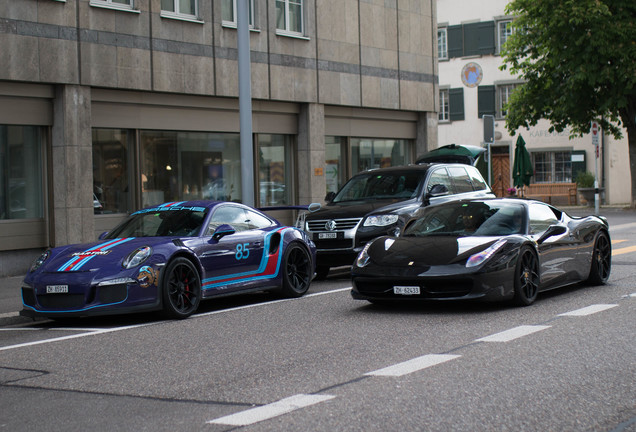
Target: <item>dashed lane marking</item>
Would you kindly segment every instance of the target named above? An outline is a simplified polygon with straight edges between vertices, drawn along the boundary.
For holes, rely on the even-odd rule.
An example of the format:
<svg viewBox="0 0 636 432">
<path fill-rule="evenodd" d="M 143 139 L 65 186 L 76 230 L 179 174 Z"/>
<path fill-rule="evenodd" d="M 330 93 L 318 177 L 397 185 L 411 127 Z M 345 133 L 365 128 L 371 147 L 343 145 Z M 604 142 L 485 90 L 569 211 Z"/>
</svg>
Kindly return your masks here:
<svg viewBox="0 0 636 432">
<path fill-rule="evenodd" d="M 315 395 L 299 394 L 278 401 L 270 404 L 258 407 L 226 416 L 206 422 L 209 424 L 219 424 L 235 426 L 246 426 L 289 413 L 298 409 L 317 404 L 334 398 L 336 396 L 328 395 Z"/>
<path fill-rule="evenodd" d="M 572 311 L 560 314 L 558 316 L 577 316 L 577 317 L 590 315 L 613 308 L 619 306 L 616 304 L 596 304 L 598 305 L 593 305 Z"/>
<path fill-rule="evenodd" d="M 527 335 L 550 328 L 552 326 L 538 325 L 523 325 L 505 331 L 481 338 L 475 341 L 482 342 L 508 342 Z"/>
<path fill-rule="evenodd" d="M 386 376 L 397 377 L 412 373 L 426 368 L 452 360 L 461 357 L 460 355 L 429 354 L 419 357 L 365 374 L 365 375 L 376 376 Z"/>
<path fill-rule="evenodd" d="M 636 250 L 636 246 L 631 246 L 629 247 L 621 248 L 612 250 L 612 256 L 619 255 L 627 253 L 635 252 Z"/>
</svg>

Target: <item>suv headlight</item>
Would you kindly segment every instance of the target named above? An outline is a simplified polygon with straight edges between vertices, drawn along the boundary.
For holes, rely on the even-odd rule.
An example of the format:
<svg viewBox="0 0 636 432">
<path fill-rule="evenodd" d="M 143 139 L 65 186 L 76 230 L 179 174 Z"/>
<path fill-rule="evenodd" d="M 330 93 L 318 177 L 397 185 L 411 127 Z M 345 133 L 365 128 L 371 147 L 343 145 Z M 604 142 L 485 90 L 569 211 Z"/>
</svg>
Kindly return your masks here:
<svg viewBox="0 0 636 432">
<path fill-rule="evenodd" d="M 130 269 L 139 265 L 149 258 L 152 254 L 152 248 L 148 246 L 144 246 L 137 249 L 130 254 L 125 259 L 122 264 L 125 269 Z"/>
<path fill-rule="evenodd" d="M 398 215 L 387 214 L 385 215 L 376 215 L 368 216 L 365 220 L 363 224 L 365 226 L 376 226 L 380 227 L 387 226 L 397 223 L 398 219 Z"/>
</svg>

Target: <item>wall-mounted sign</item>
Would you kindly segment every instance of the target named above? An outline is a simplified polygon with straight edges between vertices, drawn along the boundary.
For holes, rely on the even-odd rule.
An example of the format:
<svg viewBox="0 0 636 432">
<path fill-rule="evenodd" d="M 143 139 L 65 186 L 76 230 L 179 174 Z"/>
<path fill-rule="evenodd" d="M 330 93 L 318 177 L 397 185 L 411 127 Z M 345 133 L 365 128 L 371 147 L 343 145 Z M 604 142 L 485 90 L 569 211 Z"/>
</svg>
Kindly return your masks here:
<svg viewBox="0 0 636 432">
<path fill-rule="evenodd" d="M 461 72 L 461 78 L 464 85 L 471 88 L 479 85 L 482 80 L 483 76 L 483 71 L 480 65 L 476 63 L 472 62 L 464 66 Z"/>
</svg>

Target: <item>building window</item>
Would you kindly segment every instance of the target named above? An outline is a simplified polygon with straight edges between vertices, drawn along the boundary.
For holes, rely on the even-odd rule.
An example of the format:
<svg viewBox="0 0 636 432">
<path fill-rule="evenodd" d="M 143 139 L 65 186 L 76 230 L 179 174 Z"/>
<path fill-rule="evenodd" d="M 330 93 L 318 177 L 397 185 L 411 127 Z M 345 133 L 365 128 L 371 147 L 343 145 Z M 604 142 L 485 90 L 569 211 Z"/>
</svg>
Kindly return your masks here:
<svg viewBox="0 0 636 432">
<path fill-rule="evenodd" d="M 32 126 L 22 126 L 0 125 L 0 220 L 42 218 L 44 214 L 43 174 L 43 128 Z"/>
<path fill-rule="evenodd" d="M 198 14 L 197 5 L 197 0 L 161 0 L 161 6 L 162 16 L 166 16 L 170 17 L 188 19 L 197 19 Z"/>
<path fill-rule="evenodd" d="M 405 165 L 412 162 L 411 151 L 412 153 L 412 143 L 406 140 L 394 139 L 351 138 L 350 142 L 351 150 L 351 175 L 373 168 L 380 168 L 394 166 Z"/>
<path fill-rule="evenodd" d="M 303 0 L 276 0 L 276 27 L 278 33 L 293 35 L 303 35 L 304 31 L 303 18 Z"/>
<path fill-rule="evenodd" d="M 133 8 L 133 0 L 90 0 L 90 4 L 94 6 L 104 6 L 129 10 Z"/>
<path fill-rule="evenodd" d="M 510 84 L 506 85 L 497 85 L 497 110 L 496 117 L 502 119 L 506 117 L 507 113 L 506 105 L 509 102 L 510 96 L 513 91 L 519 84 Z"/>
<path fill-rule="evenodd" d="M 346 137 L 332 136 L 325 136 L 325 165 L 324 172 L 326 183 L 326 193 L 333 192 L 337 192 L 344 184 L 348 178 L 347 169 L 347 161 L 346 157 L 347 153 L 346 147 L 347 141 Z"/>
<path fill-rule="evenodd" d="M 292 136 L 284 135 L 259 134 L 258 139 L 259 205 L 264 206 L 287 205 L 292 204 L 292 197 L 290 185 L 293 183 L 292 176 L 292 156 L 294 153 L 292 147 Z"/>
<path fill-rule="evenodd" d="M 447 28 L 440 28 L 437 33 L 438 43 L 438 60 L 444 60 L 448 59 L 447 38 Z"/>
<path fill-rule="evenodd" d="M 497 44 L 498 52 L 501 52 L 502 49 L 509 36 L 512 34 L 512 23 L 511 19 L 506 21 L 499 21 L 497 25 Z"/>
<path fill-rule="evenodd" d="M 144 207 L 170 201 L 180 201 L 196 199 L 208 199 L 240 202 L 242 189 L 240 159 L 240 138 L 238 133 L 209 133 L 162 131 L 140 131 L 140 156 L 142 203 Z"/>
<path fill-rule="evenodd" d="M 237 20 L 237 0 L 222 0 L 222 17 L 223 25 L 236 27 L 238 23 Z M 254 27 L 254 0 L 248 0 L 248 15 L 250 29 Z"/>
<path fill-rule="evenodd" d="M 111 129 L 92 129 L 93 180 L 93 206 L 95 214 L 108 213 L 126 213 L 134 209 L 132 192 L 134 188 L 132 169 L 132 140 L 127 130 Z"/>
<path fill-rule="evenodd" d="M 449 102 L 449 89 L 441 89 L 439 93 L 440 104 L 439 109 L 439 122 L 446 122 L 450 121 Z"/>
<path fill-rule="evenodd" d="M 532 157 L 534 169 L 534 182 L 539 183 L 568 183 L 572 182 L 572 151 L 555 151 L 553 152 L 532 152 Z"/>
</svg>

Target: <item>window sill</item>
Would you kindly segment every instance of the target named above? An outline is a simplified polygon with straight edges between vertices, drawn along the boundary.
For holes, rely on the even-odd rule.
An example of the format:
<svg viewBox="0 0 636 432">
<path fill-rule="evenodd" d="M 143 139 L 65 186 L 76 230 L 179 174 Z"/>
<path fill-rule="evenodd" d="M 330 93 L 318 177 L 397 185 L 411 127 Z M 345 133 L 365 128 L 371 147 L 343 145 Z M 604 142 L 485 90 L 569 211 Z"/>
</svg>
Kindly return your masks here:
<svg viewBox="0 0 636 432">
<path fill-rule="evenodd" d="M 200 24 L 204 24 L 204 21 L 198 19 L 194 16 L 176 14 L 171 12 L 161 11 L 161 15 L 160 13 L 161 18 L 173 19 L 176 20 L 190 22 Z"/>
<path fill-rule="evenodd" d="M 134 9 L 131 7 L 126 5 L 122 5 L 102 3 L 97 3 L 92 1 L 88 4 L 92 7 L 115 10 L 126 12 L 129 12 L 138 14 L 142 13 L 138 10 Z M 62 0 L 58 0 L 56 1 L 60 1 Z"/>
<path fill-rule="evenodd" d="M 276 35 L 279 36 L 287 37 L 309 41 L 311 39 L 310 38 L 299 33 L 291 32 L 279 29 L 276 30 Z"/>
<path fill-rule="evenodd" d="M 222 22 L 222 27 L 225 28 L 236 30 L 237 28 L 237 24 L 233 22 L 225 21 Z M 249 28 L 250 32 L 260 33 L 261 32 L 260 28 L 256 28 L 251 25 L 250 26 Z"/>
</svg>

